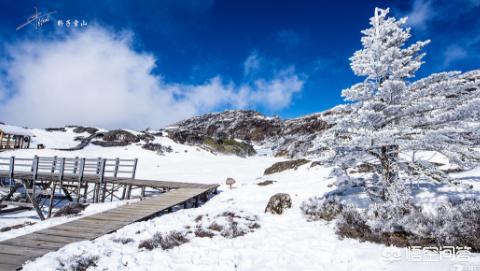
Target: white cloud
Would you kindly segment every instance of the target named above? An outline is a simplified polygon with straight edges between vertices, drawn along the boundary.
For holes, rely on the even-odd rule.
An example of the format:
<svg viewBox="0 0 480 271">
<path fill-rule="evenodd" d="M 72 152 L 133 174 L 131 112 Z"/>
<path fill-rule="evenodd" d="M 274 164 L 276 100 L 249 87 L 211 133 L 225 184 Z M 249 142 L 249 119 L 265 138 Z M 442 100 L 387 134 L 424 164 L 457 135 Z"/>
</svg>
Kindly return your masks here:
<svg viewBox="0 0 480 271">
<path fill-rule="evenodd" d="M 432 21 L 446 21 L 454 19 L 476 11 L 474 9 L 480 6 L 480 0 L 414 0 L 412 4 L 411 9 L 406 15 L 408 18 L 407 24 L 420 30 L 428 30 L 428 23 Z"/>
<path fill-rule="evenodd" d="M 268 110 L 279 110 L 290 105 L 294 94 L 300 92 L 303 86 L 303 81 L 295 72 L 293 68 L 281 71 L 268 80 L 262 79 L 237 85 L 231 82 L 224 83 L 219 75 L 200 85 L 195 85 L 167 82 L 160 76 L 152 74 L 155 64 L 155 57 L 150 54 L 133 50 L 131 44 L 131 35 L 118 35 L 93 27 L 86 31 L 73 34 L 67 38 L 37 42 L 24 42 L 11 45 L 8 51 L 8 58 L 2 60 L 2 70 L 7 71 L 0 78 L 9 89 L 0 88 L 0 115 L 3 121 L 15 124 L 41 127 L 71 124 L 94 125 L 109 128 L 123 127 L 132 128 L 160 127 L 190 116 L 224 107 L 245 108 L 264 108 Z"/>
<path fill-rule="evenodd" d="M 244 70 L 244 75 L 247 76 L 253 74 L 260 69 L 261 63 L 261 59 L 257 52 L 255 52 L 255 51 L 251 53 L 244 62 L 243 64 Z"/>
<path fill-rule="evenodd" d="M 409 26 L 415 27 L 419 29 L 425 29 L 426 27 L 426 23 L 433 18 L 435 14 L 432 10 L 432 6 L 430 1 L 419 0 L 415 0 L 412 6 L 412 10 L 407 14 L 408 20 L 407 22 Z"/>
<path fill-rule="evenodd" d="M 443 67 L 445 68 L 452 63 L 458 60 L 464 59 L 468 57 L 468 55 L 467 51 L 463 47 L 456 45 L 451 45 L 445 50 L 444 55 Z"/>
</svg>

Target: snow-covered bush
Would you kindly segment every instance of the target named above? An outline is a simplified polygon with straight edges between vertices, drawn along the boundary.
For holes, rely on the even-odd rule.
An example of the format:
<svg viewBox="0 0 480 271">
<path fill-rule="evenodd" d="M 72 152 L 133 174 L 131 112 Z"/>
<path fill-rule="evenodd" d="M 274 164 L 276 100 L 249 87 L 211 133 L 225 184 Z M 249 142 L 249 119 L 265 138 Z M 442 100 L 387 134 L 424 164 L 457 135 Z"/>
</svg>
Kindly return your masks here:
<svg viewBox="0 0 480 271">
<path fill-rule="evenodd" d="M 74 216 L 80 214 L 88 205 L 89 204 L 73 203 L 69 203 L 64 206 L 57 211 L 55 212 L 54 217 L 69 216 Z"/>
<path fill-rule="evenodd" d="M 111 239 L 112 241 L 116 243 L 120 243 L 124 245 L 127 244 L 135 242 L 136 241 L 132 238 L 126 237 L 115 237 Z"/>
<path fill-rule="evenodd" d="M 163 249 L 163 250 L 167 250 L 181 245 L 188 242 L 189 240 L 184 232 L 172 231 L 168 233 L 163 233 L 157 232 L 152 238 L 143 241 L 139 244 L 138 248 L 144 248 L 148 250 L 152 250 L 159 247 Z"/>
<path fill-rule="evenodd" d="M 303 213 L 310 221 L 314 221 L 322 219 L 328 221 L 332 220 L 341 213 L 343 208 L 344 208 L 343 204 L 339 201 L 338 197 L 332 196 L 330 197 L 326 196 L 324 197 L 313 197 L 302 203 L 301 207 L 300 207 Z"/>
<path fill-rule="evenodd" d="M 353 238 L 365 241 L 381 243 L 388 245 L 403 246 L 466 246 L 472 248 L 472 251 L 480 252 L 480 201 L 475 199 L 468 199 L 456 201 L 450 201 L 438 208 L 433 212 L 426 212 L 421 208 L 410 203 L 403 205 L 392 205 L 390 201 L 372 204 L 366 208 L 359 208 L 351 204 L 342 204 L 337 196 L 330 195 L 322 198 L 314 197 L 304 202 L 301 208 L 308 219 L 315 220 L 321 219 L 329 221 L 336 219 L 337 234 L 343 238 Z"/>
<path fill-rule="evenodd" d="M 225 238 L 236 238 L 255 231 L 256 229 L 260 228 L 260 224 L 257 222 L 259 217 L 246 214 L 230 211 L 226 211 L 211 218 L 207 215 L 198 218 L 196 228 L 195 235 L 204 235 L 208 237 L 212 236 L 211 237 L 219 235 Z"/>
<path fill-rule="evenodd" d="M 59 267 L 55 269 L 57 270 L 64 271 L 85 271 L 90 267 L 95 267 L 97 262 L 98 262 L 99 258 L 98 256 L 90 254 L 86 254 L 78 255 L 74 255 L 63 259 L 59 259 Z"/>
</svg>

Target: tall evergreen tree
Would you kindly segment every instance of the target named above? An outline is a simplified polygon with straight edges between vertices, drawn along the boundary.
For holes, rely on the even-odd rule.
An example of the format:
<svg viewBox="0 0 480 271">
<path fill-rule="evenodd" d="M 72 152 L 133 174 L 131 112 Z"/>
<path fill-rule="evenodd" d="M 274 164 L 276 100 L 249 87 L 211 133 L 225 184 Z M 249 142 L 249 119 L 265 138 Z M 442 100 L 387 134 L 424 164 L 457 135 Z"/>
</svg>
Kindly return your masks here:
<svg viewBox="0 0 480 271">
<path fill-rule="evenodd" d="M 448 179 L 448 175 L 439 170 L 437 165 L 428 160 L 419 158 L 413 159 L 415 153 L 425 151 L 433 151 L 443 154 L 453 165 L 464 168 L 477 165 L 480 157 L 475 148 L 474 135 L 478 136 L 480 103 L 478 87 L 478 82 L 467 81 L 456 73 L 446 73 L 436 74 L 413 83 L 409 82 L 423 63 L 422 58 L 426 55 L 421 51 L 430 41 L 419 41 L 407 46 L 407 41 L 411 37 L 410 29 L 404 27 L 407 18 L 397 19 L 388 16 L 389 10 L 376 8 L 374 17 L 370 19 L 370 28 L 362 31 L 363 36 L 361 40 L 363 47 L 350 58 L 352 69 L 356 75 L 365 77 L 364 81 L 342 91 L 342 95 L 350 104 L 344 108 L 350 112 L 342 118 L 331 120 L 336 123 L 324 142 L 333 149 L 334 155 L 331 160 L 338 168 L 333 172 L 347 182 L 363 181 L 349 175 L 348 170 L 363 164 L 374 168 L 374 173 L 368 178 L 367 185 L 371 193 L 384 199 L 399 200 L 398 194 L 406 195 L 406 181 L 414 179 L 423 179 L 443 181 Z"/>
</svg>

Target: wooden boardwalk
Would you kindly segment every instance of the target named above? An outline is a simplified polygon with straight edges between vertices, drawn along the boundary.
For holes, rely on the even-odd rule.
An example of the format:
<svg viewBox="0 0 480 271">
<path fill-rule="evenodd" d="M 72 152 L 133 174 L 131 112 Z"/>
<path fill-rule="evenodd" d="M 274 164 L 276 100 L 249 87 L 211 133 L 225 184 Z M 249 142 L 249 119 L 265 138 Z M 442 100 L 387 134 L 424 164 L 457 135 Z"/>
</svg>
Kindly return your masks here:
<svg viewBox="0 0 480 271">
<path fill-rule="evenodd" d="M 217 189 L 218 185 L 190 184 L 186 183 L 160 182 L 145 180 L 136 180 L 132 179 L 120 180 L 116 182 L 124 182 L 129 185 L 166 187 L 172 189 L 155 197 L 147 198 L 138 202 L 121 206 L 116 208 L 49 228 L 0 242 L 0 271 L 7 270 L 19 270 L 25 262 L 42 256 L 50 252 L 55 251 L 68 244 L 79 241 L 86 240 L 92 240 L 104 235 L 115 231 L 129 224 L 139 221 L 148 219 L 164 211 L 170 211 L 173 207 L 183 204 L 185 208 L 189 204 L 196 206 L 201 197 L 207 198 L 208 194 Z"/>
</svg>

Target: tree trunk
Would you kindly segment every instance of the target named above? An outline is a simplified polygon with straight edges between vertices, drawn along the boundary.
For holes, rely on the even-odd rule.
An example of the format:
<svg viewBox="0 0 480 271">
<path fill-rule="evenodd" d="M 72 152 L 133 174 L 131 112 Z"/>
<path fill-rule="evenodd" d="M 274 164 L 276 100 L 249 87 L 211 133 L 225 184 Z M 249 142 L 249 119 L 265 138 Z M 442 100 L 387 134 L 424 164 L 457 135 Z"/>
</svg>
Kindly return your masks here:
<svg viewBox="0 0 480 271">
<path fill-rule="evenodd" d="M 380 152 L 379 159 L 381 164 L 382 170 L 382 178 L 386 189 L 388 187 L 395 181 L 397 172 L 395 172 L 394 165 L 398 158 L 398 145 L 389 145 L 385 146 L 382 146 Z M 384 200 L 387 200 L 388 196 L 384 194 L 383 197 Z"/>
</svg>

